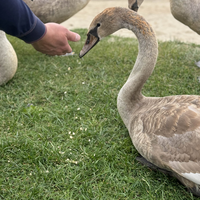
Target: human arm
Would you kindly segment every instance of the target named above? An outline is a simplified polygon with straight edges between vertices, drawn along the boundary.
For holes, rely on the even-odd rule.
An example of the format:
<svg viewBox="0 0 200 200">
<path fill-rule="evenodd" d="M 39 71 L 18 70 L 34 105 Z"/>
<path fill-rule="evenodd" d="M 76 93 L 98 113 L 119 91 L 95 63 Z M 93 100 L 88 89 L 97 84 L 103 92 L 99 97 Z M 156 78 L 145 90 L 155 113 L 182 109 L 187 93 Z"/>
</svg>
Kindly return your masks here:
<svg viewBox="0 0 200 200">
<path fill-rule="evenodd" d="M 68 39 L 72 41 L 78 41 L 81 37 L 77 34 L 69 31 L 69 30 L 58 24 L 53 23 L 49 23 L 45 24 L 38 18 L 34 14 L 26 4 L 21 0 L 0 0 L 0 29 L 11 35 L 19 38 L 27 43 L 31 43 L 36 50 L 49 55 L 60 55 L 71 52 L 71 48 L 68 43 Z"/>
</svg>

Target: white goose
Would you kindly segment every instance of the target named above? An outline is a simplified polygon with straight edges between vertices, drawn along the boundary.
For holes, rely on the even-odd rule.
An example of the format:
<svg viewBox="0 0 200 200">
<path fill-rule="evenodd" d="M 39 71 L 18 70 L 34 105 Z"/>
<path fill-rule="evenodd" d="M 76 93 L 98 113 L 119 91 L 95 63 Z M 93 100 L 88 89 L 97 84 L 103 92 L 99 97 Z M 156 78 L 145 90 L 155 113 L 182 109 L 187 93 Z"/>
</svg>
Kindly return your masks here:
<svg viewBox="0 0 200 200">
<path fill-rule="evenodd" d="M 50 22 L 60 23 L 68 19 L 86 6 L 90 0 L 23 0 L 30 8 L 38 18 L 45 23 Z"/>
<path fill-rule="evenodd" d="M 18 63 L 17 55 L 16 55 L 15 51 L 10 43 L 6 37 L 6 33 L 0 30 L 0 85 L 7 83 L 10 79 L 12 79 L 16 72 Z"/>
<path fill-rule="evenodd" d="M 122 28 L 126 28 L 132 30 L 135 34 L 139 42 L 139 51 L 137 59 L 128 79 L 119 92 L 117 102 L 118 111 L 124 123 L 128 130 L 134 146 L 142 156 L 139 160 L 150 167 L 158 169 L 176 177 L 180 181 L 195 195 L 200 196 L 200 96 L 192 95 L 187 95 L 160 97 L 146 97 L 141 94 L 142 87 L 154 69 L 157 59 L 158 52 L 157 41 L 154 33 L 151 27 L 145 20 L 145 19 L 133 11 L 125 8 L 108 8 L 94 18 L 89 28 L 86 42 L 80 53 L 80 57 L 83 56 L 103 38 Z"/>
</svg>

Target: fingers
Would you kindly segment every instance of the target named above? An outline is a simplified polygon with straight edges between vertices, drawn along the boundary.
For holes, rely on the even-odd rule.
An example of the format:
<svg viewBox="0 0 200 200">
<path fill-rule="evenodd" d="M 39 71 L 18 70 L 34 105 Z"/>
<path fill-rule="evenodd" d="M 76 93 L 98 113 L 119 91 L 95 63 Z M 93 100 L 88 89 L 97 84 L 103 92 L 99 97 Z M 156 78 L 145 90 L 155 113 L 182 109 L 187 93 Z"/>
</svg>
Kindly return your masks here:
<svg viewBox="0 0 200 200">
<path fill-rule="evenodd" d="M 68 40 L 71 41 L 76 42 L 80 40 L 81 39 L 80 35 L 74 32 L 68 30 L 66 34 Z"/>
<path fill-rule="evenodd" d="M 66 45 L 65 52 L 64 50 L 63 54 L 70 53 L 72 52 L 72 49 L 68 43 Z"/>
</svg>

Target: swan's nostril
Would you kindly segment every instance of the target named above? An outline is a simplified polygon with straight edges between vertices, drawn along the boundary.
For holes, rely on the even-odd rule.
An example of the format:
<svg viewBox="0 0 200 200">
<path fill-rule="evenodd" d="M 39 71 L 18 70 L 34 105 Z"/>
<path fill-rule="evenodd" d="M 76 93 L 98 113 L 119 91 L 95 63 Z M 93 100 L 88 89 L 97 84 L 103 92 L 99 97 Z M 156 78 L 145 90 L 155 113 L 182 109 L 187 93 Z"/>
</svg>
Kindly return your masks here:
<svg viewBox="0 0 200 200">
<path fill-rule="evenodd" d="M 89 33 L 86 41 L 86 44 L 89 44 L 90 42 L 90 36 Z"/>
</svg>

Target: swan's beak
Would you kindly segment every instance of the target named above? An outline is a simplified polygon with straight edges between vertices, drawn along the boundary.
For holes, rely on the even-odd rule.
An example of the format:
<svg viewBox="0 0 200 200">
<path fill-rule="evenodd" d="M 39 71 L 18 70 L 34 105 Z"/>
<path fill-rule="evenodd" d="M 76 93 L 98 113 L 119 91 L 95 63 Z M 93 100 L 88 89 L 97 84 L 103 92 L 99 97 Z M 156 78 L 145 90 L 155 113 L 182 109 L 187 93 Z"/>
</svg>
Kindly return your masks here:
<svg viewBox="0 0 200 200">
<path fill-rule="evenodd" d="M 139 8 L 138 5 L 137 0 L 135 3 L 130 6 L 130 9 L 136 12 L 137 12 Z"/>
<path fill-rule="evenodd" d="M 89 33 L 88 33 L 86 42 L 85 43 L 81 51 L 80 52 L 79 57 L 81 58 L 88 52 L 99 42 L 99 38 Z"/>
</svg>

